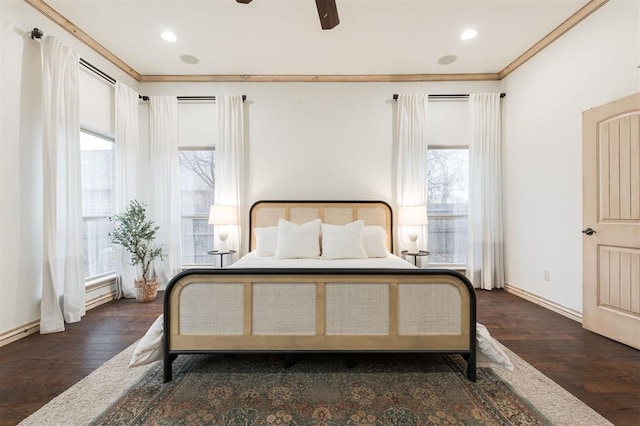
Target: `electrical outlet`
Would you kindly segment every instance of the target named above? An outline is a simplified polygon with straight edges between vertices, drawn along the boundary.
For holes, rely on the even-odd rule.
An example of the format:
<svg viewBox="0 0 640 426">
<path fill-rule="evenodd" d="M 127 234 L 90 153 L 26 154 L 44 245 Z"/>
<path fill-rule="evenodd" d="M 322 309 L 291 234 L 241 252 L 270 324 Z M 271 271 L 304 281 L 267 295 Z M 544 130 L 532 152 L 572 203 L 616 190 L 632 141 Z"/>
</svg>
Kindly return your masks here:
<svg viewBox="0 0 640 426">
<path fill-rule="evenodd" d="M 550 272 L 549 270 L 545 270 L 544 273 L 544 280 L 546 281 L 550 281 Z"/>
</svg>

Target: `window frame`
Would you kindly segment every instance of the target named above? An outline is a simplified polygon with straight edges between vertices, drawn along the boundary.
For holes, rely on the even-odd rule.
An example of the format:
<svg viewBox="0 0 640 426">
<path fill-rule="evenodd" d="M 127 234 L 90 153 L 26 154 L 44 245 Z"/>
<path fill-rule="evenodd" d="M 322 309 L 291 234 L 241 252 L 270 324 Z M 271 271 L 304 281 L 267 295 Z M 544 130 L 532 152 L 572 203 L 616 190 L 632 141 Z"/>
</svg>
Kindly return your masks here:
<svg viewBox="0 0 640 426">
<path fill-rule="evenodd" d="M 447 220 L 466 218 L 467 224 L 468 225 L 469 212 L 467 207 L 467 213 L 461 213 L 433 214 L 428 208 L 427 213 L 428 221 L 442 219 Z M 435 150 L 465 150 L 468 154 L 471 146 L 462 144 L 456 145 L 441 145 L 435 144 L 433 145 L 428 145 L 428 151 Z M 466 270 L 466 263 L 448 263 L 434 262 L 430 260 L 428 264 L 435 266 L 458 270 Z M 468 185 L 470 185 L 470 176 L 468 176 Z M 428 233 L 428 226 L 427 224 L 427 235 Z M 468 198 L 468 191 L 467 196 Z"/>
<path fill-rule="evenodd" d="M 181 152 L 206 151 L 211 151 L 214 153 L 213 158 L 214 166 L 215 168 L 215 154 L 216 150 L 214 145 L 208 145 L 206 146 L 178 146 L 178 161 Z M 210 261 L 199 263 L 183 263 L 182 267 L 183 269 L 196 268 L 206 268 L 215 267 L 215 256 L 211 255 L 206 256 L 210 257 Z M 194 214 L 184 215 L 180 212 L 181 224 L 184 219 L 197 220 L 202 220 L 203 219 L 208 221 L 208 213 L 201 215 Z M 211 240 L 213 243 L 214 233 L 213 225 L 209 225 L 211 232 Z M 183 236 L 182 231 L 183 229 L 181 225 L 180 234 L 180 240 L 182 243 Z M 212 199 L 214 201 L 215 193 L 215 186 L 214 186 Z M 180 165 L 178 165 L 178 166 L 180 170 Z"/>
<path fill-rule="evenodd" d="M 111 282 L 116 278 L 115 261 L 115 254 L 114 257 L 114 269 L 109 271 L 94 275 L 84 277 L 85 285 L 86 290 L 90 290 L 101 287 Z M 117 147 L 114 134 L 98 130 L 88 125 L 80 124 L 80 134 L 85 133 L 109 142 L 113 145 L 114 158 L 113 159 L 113 176 L 115 177 L 115 151 Z M 112 209 L 111 213 L 104 215 L 93 214 L 89 215 L 82 214 L 82 218 L 83 230 L 85 222 L 87 222 L 108 219 L 114 214 L 114 205 L 112 202 Z M 112 185 L 113 190 L 115 190 L 115 178 Z M 85 237 L 83 231 L 83 239 Z"/>
</svg>

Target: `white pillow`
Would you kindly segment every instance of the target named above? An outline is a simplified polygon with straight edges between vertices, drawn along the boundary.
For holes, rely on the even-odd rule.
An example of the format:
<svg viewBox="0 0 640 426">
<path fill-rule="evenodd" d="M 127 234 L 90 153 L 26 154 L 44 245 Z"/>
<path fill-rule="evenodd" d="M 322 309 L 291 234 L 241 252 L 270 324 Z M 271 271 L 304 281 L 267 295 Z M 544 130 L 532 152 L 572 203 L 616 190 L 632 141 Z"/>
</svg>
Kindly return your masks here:
<svg viewBox="0 0 640 426">
<path fill-rule="evenodd" d="M 326 259 L 358 259 L 367 258 L 367 254 L 363 246 L 362 235 L 365 221 L 359 220 L 345 225 L 341 225 L 322 224 L 322 257 Z"/>
<path fill-rule="evenodd" d="M 137 345 L 133 353 L 129 364 L 129 368 L 149 364 L 155 361 L 163 359 L 163 315 L 160 315 L 151 326 Z"/>
<path fill-rule="evenodd" d="M 254 228 L 254 232 L 256 245 L 256 255 L 261 257 L 274 256 L 276 252 L 277 243 L 278 239 L 278 226 L 273 226 L 269 227 L 260 227 Z"/>
<path fill-rule="evenodd" d="M 389 253 L 386 246 L 386 232 L 384 228 L 380 226 L 364 226 L 362 236 L 363 245 L 366 252 L 367 256 L 372 258 L 387 257 Z"/>
<path fill-rule="evenodd" d="M 489 332 L 484 325 L 477 323 L 476 330 L 477 354 L 477 366 L 482 367 L 504 367 L 513 372 L 514 367 L 507 355 L 496 340 L 492 338 Z"/>
<path fill-rule="evenodd" d="M 318 258 L 320 255 L 320 245 L 319 241 L 321 222 L 319 218 L 301 225 L 296 224 L 283 219 L 279 219 L 277 245 L 275 255 L 278 258 Z"/>
</svg>

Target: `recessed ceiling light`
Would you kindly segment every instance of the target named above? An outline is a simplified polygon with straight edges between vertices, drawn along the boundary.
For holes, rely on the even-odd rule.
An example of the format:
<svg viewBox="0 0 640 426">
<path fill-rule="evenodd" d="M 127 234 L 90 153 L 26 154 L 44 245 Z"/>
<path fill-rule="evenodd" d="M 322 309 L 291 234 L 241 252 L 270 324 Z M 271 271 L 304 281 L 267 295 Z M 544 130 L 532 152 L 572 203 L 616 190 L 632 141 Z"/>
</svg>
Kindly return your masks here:
<svg viewBox="0 0 640 426">
<path fill-rule="evenodd" d="M 453 55 L 445 55 L 438 60 L 438 63 L 442 65 L 447 65 L 452 63 L 457 60 L 457 56 Z"/>
<path fill-rule="evenodd" d="M 477 31 L 474 29 L 468 29 L 464 31 L 463 31 L 460 37 L 463 40 L 468 40 L 472 39 L 477 36 Z"/>
<path fill-rule="evenodd" d="M 174 33 L 173 33 L 170 31 L 165 31 L 161 33 L 161 37 L 166 41 L 170 42 L 174 42 L 178 39 L 177 38 Z"/>
</svg>

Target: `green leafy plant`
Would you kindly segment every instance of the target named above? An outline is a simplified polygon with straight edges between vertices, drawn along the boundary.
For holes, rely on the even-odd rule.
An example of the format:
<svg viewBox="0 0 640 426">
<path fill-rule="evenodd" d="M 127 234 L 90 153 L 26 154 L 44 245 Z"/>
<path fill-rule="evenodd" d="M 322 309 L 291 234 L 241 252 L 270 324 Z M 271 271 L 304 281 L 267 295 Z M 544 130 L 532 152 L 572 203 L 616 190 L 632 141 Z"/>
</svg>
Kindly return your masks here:
<svg viewBox="0 0 640 426">
<path fill-rule="evenodd" d="M 132 266 L 140 265 L 142 270 L 142 277 L 145 283 L 150 280 L 150 266 L 152 261 L 158 258 L 164 261 L 165 255 L 162 246 L 158 247 L 154 247 L 152 242 L 155 238 L 159 226 L 154 226 L 154 222 L 146 218 L 146 205 L 140 201 L 132 200 L 127 207 L 124 212 L 109 217 L 109 220 L 114 223 L 114 228 L 110 235 L 112 243 L 120 245 L 128 251 L 131 255 L 130 262 Z"/>
</svg>

